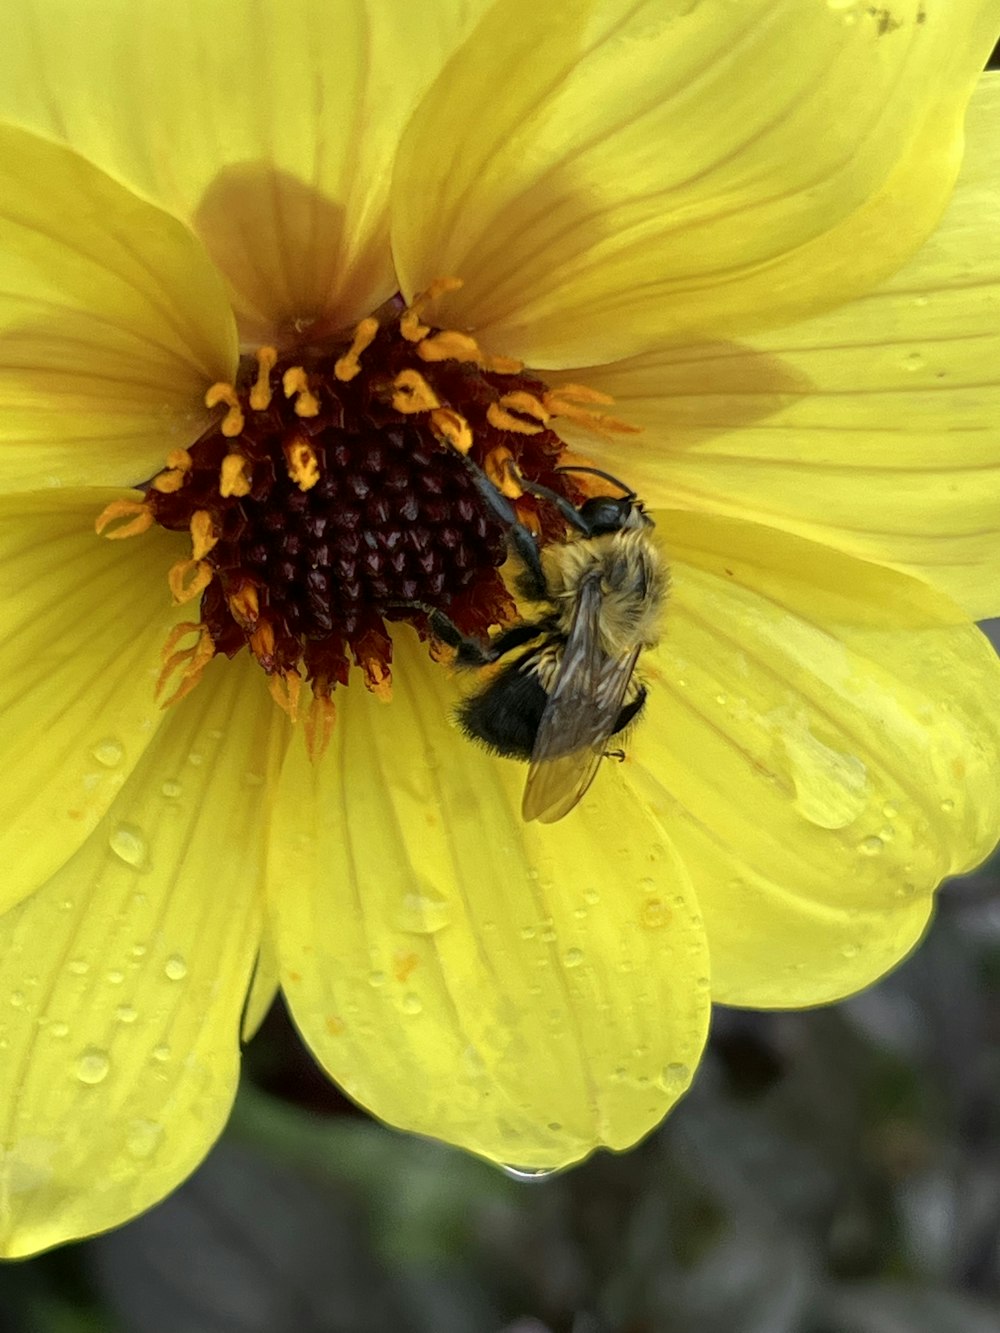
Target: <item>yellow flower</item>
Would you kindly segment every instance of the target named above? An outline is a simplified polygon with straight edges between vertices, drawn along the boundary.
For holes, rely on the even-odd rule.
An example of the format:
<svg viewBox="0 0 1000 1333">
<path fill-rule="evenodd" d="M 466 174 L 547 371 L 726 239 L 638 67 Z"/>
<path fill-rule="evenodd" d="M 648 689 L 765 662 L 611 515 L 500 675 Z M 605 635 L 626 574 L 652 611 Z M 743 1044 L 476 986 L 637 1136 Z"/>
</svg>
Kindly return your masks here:
<svg viewBox="0 0 1000 1333">
<path fill-rule="evenodd" d="M 1000 830 L 996 661 L 968 616 L 1000 612 L 996 496 L 1000 454 L 997 81 L 975 81 L 1000 22 L 997 0 L 671 0 L 394 4 L 347 0 L 108 0 L 98 21 L 80 0 L 25 0 L 6 15 L 0 103 L 0 494 L 3 916 L 0 920 L 0 1242 L 15 1255 L 114 1225 L 160 1198 L 197 1164 L 225 1122 L 237 1082 L 240 1020 L 250 1032 L 280 983 L 305 1041 L 348 1093 L 386 1121 L 524 1168 L 549 1169 L 641 1138 L 687 1088 L 703 1044 L 710 1000 L 769 1007 L 821 1003 L 862 987 L 901 958 L 924 931 L 937 884 L 981 860 Z M 606 764 L 581 808 L 551 827 L 520 821 L 523 768 L 476 749 L 454 730 L 455 678 L 402 623 L 393 630 L 392 702 L 383 618 L 423 620 L 390 601 L 435 599 L 472 629 L 504 615 L 500 541 L 458 455 L 465 447 L 503 483 L 505 448 L 524 475 L 556 484 L 560 440 L 635 486 L 655 515 L 675 580 L 661 648 L 648 656 L 649 706 L 622 765 Z M 359 485 L 351 529 L 378 558 L 318 649 L 290 632 L 349 596 L 310 528 L 306 570 L 288 540 L 302 512 L 343 536 L 344 498 L 321 505 L 328 478 Z M 433 511 L 437 534 L 425 581 L 373 583 Z M 94 536 L 101 511 L 147 531 L 125 541 Z M 609 410 L 642 435 L 580 431 Z M 969 96 L 969 146 L 954 198 L 930 242 L 958 173 Z M 161 672 L 178 701 L 161 711 L 153 693 Z M 555 516 L 524 501 L 547 541 Z M 338 684 L 352 655 L 368 679 Z"/>
</svg>

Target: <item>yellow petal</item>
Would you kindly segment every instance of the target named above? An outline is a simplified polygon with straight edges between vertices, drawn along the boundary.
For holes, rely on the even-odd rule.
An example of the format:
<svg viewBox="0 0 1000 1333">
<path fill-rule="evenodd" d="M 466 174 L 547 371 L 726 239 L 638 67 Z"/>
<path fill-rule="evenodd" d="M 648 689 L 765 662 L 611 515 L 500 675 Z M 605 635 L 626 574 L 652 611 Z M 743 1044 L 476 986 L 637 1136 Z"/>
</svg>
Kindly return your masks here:
<svg viewBox="0 0 1000 1333">
<path fill-rule="evenodd" d="M 7 868 L 0 882 L 0 910 L 25 897 L 69 859 L 98 824 L 154 738 L 164 716 L 153 695 L 164 643 L 171 628 L 191 610 L 171 606 L 165 573 L 177 555 L 178 538 L 157 528 L 132 541 L 109 542 L 96 537 L 93 522 L 113 494 L 96 490 L 26 494 L 0 499 L 0 771 L 0 863 Z"/>
<path fill-rule="evenodd" d="M 320 768 L 311 768 L 299 744 L 290 749 L 276 810 L 268 884 L 284 989 L 296 1023 L 322 1064 L 355 1100 L 393 1125 L 447 1140 L 493 1160 L 533 1170 L 574 1162 L 601 1144 L 623 1149 L 651 1130 L 686 1087 L 704 1042 L 709 987 L 704 938 L 685 872 L 656 823 L 637 810 L 620 776 L 609 764 L 580 808 L 556 826 L 523 825 L 519 811 L 525 768 L 482 753 L 459 735 L 447 715 L 456 695 L 443 667 L 428 661 L 425 648 L 399 636 L 392 704 L 384 705 L 355 682 L 344 692 L 329 753 Z"/>
<path fill-rule="evenodd" d="M 262 925 L 263 788 L 245 782 L 266 755 L 274 709 L 248 663 L 211 667 L 204 683 L 173 711 L 103 822 L 71 861 L 30 899 L 0 919 L 0 990 L 3 994 L 4 1079 L 0 1110 L 0 1247 L 9 1256 L 23 1255 L 116 1225 L 156 1202 L 195 1167 L 220 1131 L 229 1111 L 237 1080 L 239 1023 Z"/>
<path fill-rule="evenodd" d="M 541 366 L 566 366 L 627 356 L 661 341 L 731 334 L 830 307 L 872 286 L 908 258 L 938 220 L 959 165 L 962 111 L 1000 25 L 997 0 L 900 0 L 889 9 L 862 2 L 794 4 L 784 0 L 649 0 L 623 8 L 611 0 L 567 0 L 554 11 L 534 0 L 501 0 L 445 69 L 407 128 L 393 181 L 393 247 L 405 295 L 442 273 L 462 277 L 467 285 L 443 306 L 450 326 L 476 328 L 479 339 Z"/>
<path fill-rule="evenodd" d="M 269 936 L 265 934 L 261 940 L 241 1025 L 241 1037 L 244 1042 L 249 1042 L 259 1029 L 277 996 L 280 986 L 279 968 L 276 952 Z"/>
<path fill-rule="evenodd" d="M 923 583 L 777 531 L 725 519 L 674 512 L 658 514 L 660 531 L 673 560 L 675 593 L 667 614 L 664 640 L 651 665 L 649 715 L 635 735 L 632 781 L 663 821 L 692 876 L 709 939 L 714 999 L 736 1004 L 787 1007 L 830 1000 L 862 987 L 900 960 L 924 929 L 937 883 L 982 861 L 1000 836 L 1000 664 L 985 638 L 954 605 Z"/>
<path fill-rule="evenodd" d="M 313 320 L 350 325 L 396 291 L 388 243 L 387 196 L 395 144 L 415 102 L 484 0 L 437 0 L 434 5 L 371 4 L 364 0 L 299 0 L 294 4 L 247 4 L 245 0 L 178 0 L 170 4 L 137 5 L 133 0 L 103 0 L 99 23 L 79 0 L 29 0 L 5 21 L 0 114 L 70 142 L 91 159 L 193 225 L 231 286 L 244 339 L 272 342 L 279 332 L 299 332 Z"/>
<path fill-rule="evenodd" d="M 621 473 L 649 503 L 715 511 L 773 524 L 926 577 L 946 590 L 976 618 L 1000 614 L 1000 263 L 996 244 L 1000 229 L 1000 74 L 983 79 L 970 106 L 968 149 L 958 186 L 939 229 L 908 265 L 873 294 L 816 319 L 740 344 L 708 344 L 659 352 L 571 375 L 615 396 L 617 413 L 646 433 L 626 445 L 579 439 L 580 447 L 604 467 Z"/>
<path fill-rule="evenodd" d="M 235 325 L 220 280 L 195 237 L 177 221 L 138 198 L 71 151 L 9 125 L 0 125 L 0 491 L 27 490 L 63 485 L 135 485 L 160 467 L 169 449 L 193 442 L 207 416 L 202 399 L 207 385 L 232 374 L 236 354 Z"/>
</svg>

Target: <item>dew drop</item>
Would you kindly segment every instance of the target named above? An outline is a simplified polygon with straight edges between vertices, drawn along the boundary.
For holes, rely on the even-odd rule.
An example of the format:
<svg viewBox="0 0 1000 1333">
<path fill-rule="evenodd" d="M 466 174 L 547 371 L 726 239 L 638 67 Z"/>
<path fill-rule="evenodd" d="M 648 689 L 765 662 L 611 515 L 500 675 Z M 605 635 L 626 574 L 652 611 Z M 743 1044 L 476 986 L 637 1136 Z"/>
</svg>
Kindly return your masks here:
<svg viewBox="0 0 1000 1333">
<path fill-rule="evenodd" d="M 554 942 L 557 938 L 557 933 L 552 925 L 546 925 L 540 933 L 540 938 L 543 942 L 550 943 Z"/>
<path fill-rule="evenodd" d="M 530 926 L 521 927 L 520 936 L 524 941 L 529 941 L 535 938 L 536 934 L 534 927 Z"/>
<path fill-rule="evenodd" d="M 108 737 L 102 740 L 95 745 L 91 751 L 93 758 L 100 764 L 109 769 L 117 767 L 121 762 L 124 756 L 124 747 L 118 739 Z"/>
<path fill-rule="evenodd" d="M 152 1049 L 151 1054 L 152 1059 L 158 1063 L 165 1063 L 170 1059 L 171 1053 L 171 1047 L 167 1044 L 163 1043 L 156 1046 Z"/>
<path fill-rule="evenodd" d="M 66 1037 L 69 1033 L 69 1025 L 64 1021 L 58 1020 L 48 1024 L 48 1032 L 52 1037 L 61 1039 Z"/>
<path fill-rule="evenodd" d="M 584 891 L 584 901 L 591 906 L 597 905 L 600 901 L 600 894 L 595 888 L 589 888 Z"/>
<path fill-rule="evenodd" d="M 670 910 L 661 898 L 651 896 L 644 901 L 641 911 L 642 924 L 650 929 L 658 929 L 665 925 L 670 917 Z"/>
<path fill-rule="evenodd" d="M 147 946 L 141 943 L 137 943 L 130 949 L 131 956 L 135 959 L 141 959 L 147 952 Z"/>
<path fill-rule="evenodd" d="M 584 960 L 584 954 L 582 950 L 578 948 L 570 948 L 563 956 L 564 965 L 568 968 L 574 968 L 580 965 Z"/>
<path fill-rule="evenodd" d="M 419 996 L 411 992 L 403 996 L 401 1004 L 404 1013 L 411 1015 L 415 1015 L 421 1013 L 423 1008 L 422 1002 Z"/>
<path fill-rule="evenodd" d="M 374 988 L 378 988 L 384 985 L 387 980 L 387 974 L 383 971 L 371 971 L 368 978 L 369 984 Z"/>
<path fill-rule="evenodd" d="M 119 985 L 125 980 L 125 973 L 118 969 L 111 969 L 106 974 L 106 980 L 113 985 Z"/>
<path fill-rule="evenodd" d="M 200 752 L 192 751 L 187 755 L 187 762 L 194 767 L 199 767 L 203 762 L 204 757 Z"/>
<path fill-rule="evenodd" d="M 450 902 L 434 889 L 429 888 L 422 891 L 409 892 L 403 895 L 395 913 L 395 923 L 398 928 L 409 933 L 422 934 L 434 934 L 450 924 L 452 917 L 452 907 Z"/>
<path fill-rule="evenodd" d="M 501 1169 L 505 1175 L 515 1180 L 526 1182 L 530 1181 L 535 1182 L 550 1177 L 557 1173 L 552 1169 L 519 1167 L 511 1165 L 502 1165 Z"/>
<path fill-rule="evenodd" d="M 865 856 L 872 857 L 880 855 L 884 848 L 883 838 L 873 835 L 863 839 L 858 845 L 858 852 Z"/>
<path fill-rule="evenodd" d="M 683 1063 L 671 1062 L 663 1068 L 661 1078 L 665 1090 L 672 1092 L 678 1091 L 685 1087 L 691 1078 L 691 1071 L 689 1066 Z"/>
<path fill-rule="evenodd" d="M 860 952 L 860 946 L 853 943 L 843 945 L 840 951 L 842 956 L 846 959 L 851 959 L 857 956 Z"/>
<path fill-rule="evenodd" d="M 943 813 L 949 814 L 953 812 L 955 808 L 955 801 L 949 798 L 947 798 L 941 801 L 940 807 Z"/>
<path fill-rule="evenodd" d="M 10 1003 L 13 1007 L 18 1008 L 24 1007 L 25 1003 L 25 996 L 23 992 L 19 990 L 14 990 L 10 996 Z"/>
<path fill-rule="evenodd" d="M 867 803 L 868 779 L 866 765 L 856 756 L 844 753 L 825 744 L 811 732 L 806 718 L 794 714 L 789 710 L 779 710 L 772 715 L 779 726 L 778 736 L 787 756 L 791 777 L 795 787 L 795 807 L 807 821 L 825 829 L 839 829 L 848 826 L 859 816 Z"/>
<path fill-rule="evenodd" d="M 914 351 L 904 355 L 901 363 L 904 369 L 912 373 L 917 371 L 924 367 L 925 360 L 921 353 Z"/>
<path fill-rule="evenodd" d="M 71 911 L 74 907 L 74 903 L 72 899 L 62 899 L 59 903 L 59 910 L 65 912 Z"/>
<path fill-rule="evenodd" d="M 90 964 L 86 960 L 77 958 L 70 961 L 67 966 L 69 971 L 73 974 L 79 976 L 86 975 L 90 969 Z"/>
<path fill-rule="evenodd" d="M 179 954 L 173 954 L 166 961 L 164 967 L 164 971 L 167 978 L 173 981 L 179 981 L 184 979 L 187 975 L 188 969 L 185 959 Z"/>
<path fill-rule="evenodd" d="M 181 783 L 175 780 L 167 780 L 162 783 L 161 788 L 161 792 L 164 797 L 171 800 L 178 799 L 181 795 L 183 790 Z"/>
<path fill-rule="evenodd" d="M 110 1067 L 110 1062 L 107 1052 L 95 1046 L 89 1046 L 77 1058 L 75 1065 L 76 1076 L 80 1082 L 89 1085 L 97 1085 L 107 1077 Z"/>
<path fill-rule="evenodd" d="M 110 834 L 109 845 L 112 852 L 121 860 L 133 868 L 139 868 L 144 865 L 147 855 L 147 845 L 142 832 L 134 825 L 120 824 Z"/>
<path fill-rule="evenodd" d="M 128 1128 L 126 1138 L 126 1150 L 133 1157 L 141 1160 L 151 1157 L 160 1145 L 164 1135 L 163 1127 L 156 1122 L 146 1119 L 136 1119 L 131 1122 Z"/>
<path fill-rule="evenodd" d="M 900 807 L 898 803 L 894 801 L 887 801 L 883 806 L 882 810 L 883 816 L 887 819 L 891 819 L 898 815 Z"/>
<path fill-rule="evenodd" d="M 117 1020 L 123 1023 L 130 1024 L 136 1021 L 138 1014 L 134 1006 L 128 1004 L 124 1004 L 117 1007 L 115 1012 Z"/>
<path fill-rule="evenodd" d="M 696 981 L 696 986 L 700 989 L 704 990 L 709 988 L 711 983 L 709 977 L 705 976 L 699 976 Z"/>
</svg>

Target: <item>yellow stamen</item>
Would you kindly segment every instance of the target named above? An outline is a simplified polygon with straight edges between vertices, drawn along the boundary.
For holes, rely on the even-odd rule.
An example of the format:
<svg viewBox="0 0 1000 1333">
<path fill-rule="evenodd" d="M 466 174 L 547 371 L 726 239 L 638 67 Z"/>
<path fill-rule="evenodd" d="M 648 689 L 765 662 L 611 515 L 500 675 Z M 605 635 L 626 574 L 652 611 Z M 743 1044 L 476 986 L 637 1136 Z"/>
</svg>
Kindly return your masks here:
<svg viewBox="0 0 1000 1333">
<path fill-rule="evenodd" d="M 498 446 L 487 453 L 483 466 L 484 470 L 491 483 L 507 497 L 515 500 L 521 498 L 525 492 L 519 483 L 518 475 L 511 452 L 503 446 Z"/>
<path fill-rule="evenodd" d="M 244 427 L 244 415 L 233 385 L 227 382 L 217 382 L 208 389 L 204 399 L 205 405 L 210 409 L 224 403 L 228 409 L 219 429 L 224 437 L 234 437 L 240 435 Z"/>
<path fill-rule="evenodd" d="M 207 627 L 204 623 L 184 622 L 174 627 L 167 639 L 162 651 L 164 661 L 155 686 L 155 697 L 159 697 L 170 677 L 182 664 L 186 664 L 177 687 L 173 694 L 161 703 L 161 707 L 166 708 L 177 702 L 194 689 L 208 663 L 215 654 L 215 646 Z M 181 640 L 191 633 L 198 635 L 196 642 L 188 649 L 174 651 Z"/>
<path fill-rule="evenodd" d="M 487 409 L 487 419 L 491 425 L 498 429 L 520 434 L 531 435 L 540 433 L 543 429 L 542 425 L 527 422 L 509 412 L 497 402 L 492 402 Z"/>
<path fill-rule="evenodd" d="M 168 572 L 167 579 L 175 605 L 182 605 L 194 599 L 210 584 L 214 575 L 210 565 L 199 559 L 188 559 L 176 562 Z"/>
<path fill-rule="evenodd" d="M 166 462 L 169 468 L 178 470 L 185 473 L 191 470 L 193 466 L 193 458 L 191 454 L 187 449 L 180 448 L 171 451 L 167 456 Z"/>
<path fill-rule="evenodd" d="M 286 398 L 296 397 L 294 408 L 296 415 L 307 418 L 317 416 L 320 410 L 319 401 L 310 388 L 308 376 L 303 366 L 293 366 L 284 372 L 282 383 Z"/>
<path fill-rule="evenodd" d="M 274 701 L 289 717 L 294 724 L 298 718 L 298 709 L 302 683 L 302 679 L 294 669 L 285 673 L 272 675 L 269 681 L 269 691 Z"/>
<path fill-rule="evenodd" d="M 449 408 L 437 408 L 430 413 L 430 425 L 436 436 L 447 443 L 462 455 L 468 455 L 473 444 L 473 434 L 466 420 L 457 412 Z"/>
<path fill-rule="evenodd" d="M 227 597 L 227 603 L 234 618 L 241 628 L 247 631 L 253 631 L 259 620 L 259 599 L 257 589 L 252 583 L 246 583 L 236 592 Z"/>
<path fill-rule="evenodd" d="M 310 490 L 319 480 L 321 471 L 317 454 L 308 439 L 301 435 L 295 435 L 283 444 L 288 475 L 303 492 Z"/>
<path fill-rule="evenodd" d="M 358 663 L 363 672 L 365 687 L 384 703 L 392 702 L 392 688 L 391 671 L 381 660 L 374 656 L 359 656 Z"/>
<path fill-rule="evenodd" d="M 499 400 L 501 406 L 534 418 L 545 425 L 550 420 L 551 414 L 543 403 L 535 396 L 525 391 L 518 390 L 504 395 Z"/>
<path fill-rule="evenodd" d="M 498 374 L 516 374 L 524 369 L 524 362 L 515 358 L 499 355 L 488 355 L 485 362 L 485 369 Z"/>
<path fill-rule="evenodd" d="M 273 673 L 276 669 L 274 654 L 276 643 L 273 625 L 268 619 L 260 619 L 249 639 L 249 646 L 251 651 L 265 671 L 269 674 Z"/>
<path fill-rule="evenodd" d="M 394 394 L 392 400 L 393 407 L 401 413 L 410 414 L 429 411 L 441 407 L 440 401 L 429 384 L 419 372 L 411 369 L 404 369 L 393 379 Z"/>
<path fill-rule="evenodd" d="M 356 326 L 351 347 L 335 362 L 334 375 L 340 382 L 348 382 L 357 376 L 361 369 L 360 355 L 373 341 L 377 334 L 379 327 L 378 320 L 369 315 Z"/>
<path fill-rule="evenodd" d="M 419 317 L 427 306 L 443 295 L 458 290 L 464 285 L 461 279 L 452 277 L 435 279 L 426 290 L 416 295 L 413 301 L 400 318 L 399 325 L 402 336 L 409 341 L 419 344 L 430 332 L 430 327 L 421 323 Z"/>
<path fill-rule="evenodd" d="M 259 366 L 255 382 L 250 391 L 249 398 L 250 407 L 256 411 L 264 411 L 270 406 L 272 395 L 272 389 L 270 383 L 270 373 L 277 361 L 278 357 L 277 350 L 271 346 L 260 347 L 255 355 Z"/>
<path fill-rule="evenodd" d="M 185 479 L 185 473 L 177 469 L 169 469 L 158 474 L 151 483 L 152 488 L 161 493 L 168 494 L 177 492 L 183 486 Z"/>
<path fill-rule="evenodd" d="M 335 707 L 327 686 L 315 680 L 312 684 L 313 696 L 304 719 L 304 732 L 307 754 L 312 762 L 317 762 L 323 755 L 329 744 L 335 720 Z"/>
<path fill-rule="evenodd" d="M 214 529 L 211 514 L 205 510 L 197 510 L 192 516 L 189 524 L 192 541 L 192 553 L 194 558 L 199 561 L 215 547 L 220 539 Z"/>
<path fill-rule="evenodd" d="M 247 495 L 250 491 L 251 484 L 248 460 L 239 454 L 231 453 L 223 459 L 220 470 L 219 492 L 222 497 L 234 496 L 238 497 Z"/>
<path fill-rule="evenodd" d="M 476 342 L 471 336 L 457 331 L 444 330 L 431 337 L 424 338 L 417 347 L 417 353 L 420 358 L 428 362 L 438 362 L 449 360 L 474 363 L 483 367 L 486 358 Z"/>
<path fill-rule="evenodd" d="M 584 385 L 566 384 L 544 394 L 544 405 L 553 416 L 559 416 L 575 422 L 583 428 L 598 434 L 632 434 L 641 433 L 641 428 L 604 413 L 589 411 L 586 404 L 606 405 L 614 402 L 613 397 Z"/>
<path fill-rule="evenodd" d="M 143 501 L 119 499 L 110 503 L 95 520 L 95 530 L 98 535 L 103 535 L 109 540 L 118 540 L 140 535 L 148 530 L 154 521 L 152 512 Z M 125 518 L 133 515 L 132 521 L 115 528 L 111 531 L 105 533 L 105 528 L 116 519 Z"/>
</svg>

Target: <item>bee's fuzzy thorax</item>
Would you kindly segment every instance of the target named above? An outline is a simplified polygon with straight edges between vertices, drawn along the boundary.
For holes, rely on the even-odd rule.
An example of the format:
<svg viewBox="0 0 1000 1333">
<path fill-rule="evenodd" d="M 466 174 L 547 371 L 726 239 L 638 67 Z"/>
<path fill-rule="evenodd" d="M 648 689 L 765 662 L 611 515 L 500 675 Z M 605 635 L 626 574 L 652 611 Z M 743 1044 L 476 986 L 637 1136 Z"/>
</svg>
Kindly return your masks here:
<svg viewBox="0 0 1000 1333">
<path fill-rule="evenodd" d="M 600 629 L 606 651 L 613 656 L 637 647 L 645 649 L 655 646 L 661 637 L 661 619 L 670 584 L 669 568 L 663 555 L 650 536 L 648 525 L 583 540 L 547 547 L 544 556 L 545 569 L 561 632 L 568 633 L 572 621 L 577 591 L 583 579 L 599 566 L 601 570 L 603 596 Z"/>
</svg>

